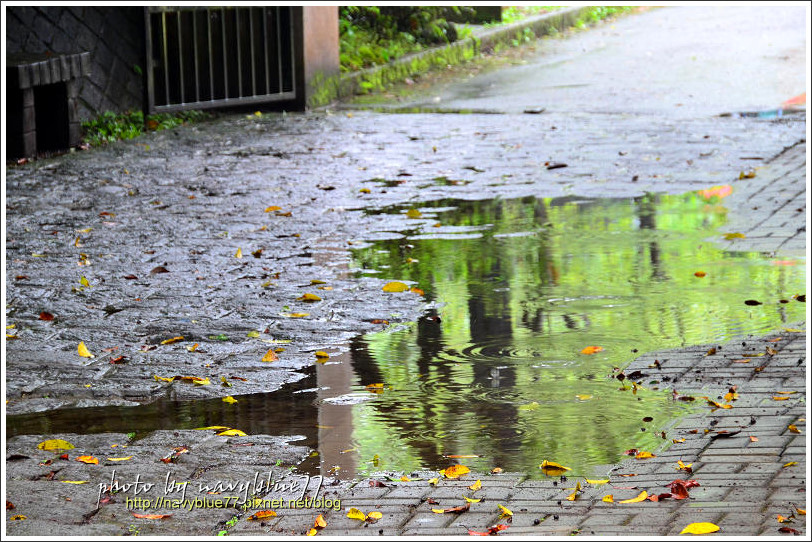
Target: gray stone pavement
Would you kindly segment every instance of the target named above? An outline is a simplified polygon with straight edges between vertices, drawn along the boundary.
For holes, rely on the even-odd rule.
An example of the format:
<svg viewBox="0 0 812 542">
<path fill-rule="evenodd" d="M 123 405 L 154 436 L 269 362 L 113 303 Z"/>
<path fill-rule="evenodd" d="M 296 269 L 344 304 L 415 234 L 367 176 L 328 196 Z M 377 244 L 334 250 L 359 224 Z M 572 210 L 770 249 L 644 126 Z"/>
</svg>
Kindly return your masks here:
<svg viewBox="0 0 812 542">
<path fill-rule="evenodd" d="M 6 170 L 6 313 L 7 333 L 5 377 L 8 415 L 62 407 L 143 403 L 162 397 L 192 399 L 270 391 L 303 375 L 299 370 L 314 363 L 314 351 L 341 352 L 348 337 L 382 327 L 371 320 L 410 321 L 424 308 L 420 296 L 407 292 L 382 296 L 380 279 L 352 277 L 349 250 L 410 223 L 405 215 L 367 213 L 362 210 L 438 199 L 536 196 L 631 197 L 650 191 L 676 193 L 728 184 L 749 197 L 726 206 L 749 225 L 758 250 L 798 256 L 805 220 L 805 115 L 777 119 L 715 118 L 674 121 L 630 115 L 389 115 L 323 112 L 304 115 L 238 115 Z M 386 482 L 387 487 L 370 487 L 367 481 L 325 487 L 321 494 L 341 499 L 342 510 L 323 513 L 329 523 L 320 535 L 395 534 L 466 535 L 466 528 L 482 530 L 498 521 L 497 503 L 514 511 L 507 534 L 677 534 L 688 522 L 713 521 L 727 534 L 778 534 L 777 514 L 788 516 L 806 500 L 805 391 L 805 333 L 782 332 L 774 344 L 767 338 L 744 338 L 745 346 L 726 344 L 712 357 L 704 346 L 673 353 L 647 354 L 624 371 L 642 370 L 641 385 L 675 389 L 681 394 L 716 398 L 737 384 L 739 396 L 732 408 L 703 411 L 667 431 L 667 439 L 685 438 L 647 460 L 630 459 L 614 468 L 608 484 L 591 488 L 580 479 L 531 481 L 520 474 L 481 475 L 484 498 L 462 514 L 434 514 L 425 498 L 433 497 L 443 507 L 464 504 L 460 494 L 478 476 L 428 485 L 429 473 L 412 482 Z M 95 511 L 97 488 L 115 463 L 93 470 L 73 461 L 63 470 L 38 463 L 53 455 L 33 448 L 38 436 L 19 436 L 7 441 L 6 495 L 26 521 L 6 521 L 7 534 L 125 534 L 131 525 L 142 534 L 217 533 L 235 511 L 182 510 L 166 521 L 132 518 L 121 499 Z M 258 456 L 231 460 L 224 450 L 240 442 L 168 431 L 141 445 L 138 461 L 120 471 L 128 476 L 163 466 L 156 454 L 188 441 L 211 451 L 210 465 L 180 456 L 176 478 L 214 480 L 251 473 L 287 448 L 287 462 L 303 456 L 294 446 L 255 435 Z M 227 529 L 234 534 L 301 534 L 313 524 L 314 509 L 284 510 L 264 521 L 249 521 L 245 512 Z M 698 480 L 688 499 L 619 504 L 643 490 L 654 493 L 676 478 Z M 79 449 L 94 453 L 123 435 L 66 435 Z M 157 381 L 154 376 L 188 375 L 231 380 L 233 387 Z M 350 506 L 384 514 L 375 525 L 346 518 Z M 288 340 L 278 362 L 260 362 L 274 340 Z M 750 352 L 767 353 L 767 345 L 777 351 L 741 364 L 733 358 Z M 464 186 L 440 186 L 431 180 L 442 176 L 471 182 Z M 567 501 L 568 488 L 580 481 L 584 490 L 575 501 Z M 407 179 L 393 188 L 366 181 L 373 179 Z M 788 526 L 805 533 L 805 517 L 797 514 Z M 692 475 L 675 469 L 677 458 L 694 465 Z M 84 341 L 96 358 L 79 357 L 76 346 Z M 323 300 L 312 304 L 297 300 L 304 293 L 317 293 Z M 316 290 L 313 279 L 324 280 L 333 290 Z M 88 486 L 52 485 L 81 478 Z M 547 161 L 568 163 L 566 168 L 547 170 Z M 729 437 L 714 437 L 722 429 L 742 431 Z M 56 316 L 51 322 L 38 318 L 44 310 Z M 755 177 L 738 176 L 759 164 Z M 612 492 L 615 505 L 600 500 Z M 654 355 L 662 368 L 649 369 Z M 110 363 L 122 355 L 128 363 Z M 180 335 L 183 341 L 161 344 Z"/>
</svg>

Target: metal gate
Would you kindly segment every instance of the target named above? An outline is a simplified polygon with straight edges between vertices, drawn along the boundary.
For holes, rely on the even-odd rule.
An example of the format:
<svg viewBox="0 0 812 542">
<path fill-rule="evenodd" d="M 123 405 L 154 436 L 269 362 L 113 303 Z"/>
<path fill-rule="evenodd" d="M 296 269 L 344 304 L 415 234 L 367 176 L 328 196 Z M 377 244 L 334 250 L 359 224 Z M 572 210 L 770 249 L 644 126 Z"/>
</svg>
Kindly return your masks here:
<svg viewBox="0 0 812 542">
<path fill-rule="evenodd" d="M 292 7 L 282 6 L 254 7 L 158 7 L 146 7 L 147 112 L 152 113 L 253 104 L 296 99 L 296 94 Z"/>
</svg>

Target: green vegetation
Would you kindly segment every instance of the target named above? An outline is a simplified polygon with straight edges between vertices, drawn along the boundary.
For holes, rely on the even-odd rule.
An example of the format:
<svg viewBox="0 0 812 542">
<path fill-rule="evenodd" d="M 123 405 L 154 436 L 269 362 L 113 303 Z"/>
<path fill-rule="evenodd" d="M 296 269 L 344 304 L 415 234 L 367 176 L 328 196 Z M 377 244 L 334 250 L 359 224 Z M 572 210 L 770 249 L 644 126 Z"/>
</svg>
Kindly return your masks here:
<svg viewBox="0 0 812 542">
<path fill-rule="evenodd" d="M 198 111 L 186 111 L 173 114 L 163 113 L 148 116 L 145 123 L 143 113 L 139 111 L 135 112 L 116 113 L 108 111 L 94 119 L 82 123 L 83 133 L 83 142 L 91 146 L 98 146 L 119 140 L 131 139 L 139 136 L 146 130 L 161 130 L 170 129 L 191 122 L 195 122 L 212 117 L 209 113 Z"/>
<path fill-rule="evenodd" d="M 583 28 L 589 25 L 610 17 L 625 14 L 638 8 L 634 6 L 592 6 L 587 12 L 578 19 L 575 26 L 578 28 Z"/>
</svg>

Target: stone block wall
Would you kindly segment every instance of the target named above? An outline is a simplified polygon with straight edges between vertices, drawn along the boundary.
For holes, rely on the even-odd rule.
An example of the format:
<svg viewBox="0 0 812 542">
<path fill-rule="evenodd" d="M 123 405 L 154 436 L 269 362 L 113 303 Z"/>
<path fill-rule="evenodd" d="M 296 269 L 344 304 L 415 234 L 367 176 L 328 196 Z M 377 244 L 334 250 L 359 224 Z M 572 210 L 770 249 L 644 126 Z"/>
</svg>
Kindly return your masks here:
<svg viewBox="0 0 812 542">
<path fill-rule="evenodd" d="M 6 36 L 6 54 L 24 53 L 67 54 L 90 53 L 91 73 L 78 82 L 78 115 L 81 120 L 87 120 L 109 110 L 119 112 L 142 109 L 143 99 L 143 81 L 140 72 L 144 71 L 144 7 L 126 6 L 14 6 L 5 8 L 7 17 Z"/>
</svg>

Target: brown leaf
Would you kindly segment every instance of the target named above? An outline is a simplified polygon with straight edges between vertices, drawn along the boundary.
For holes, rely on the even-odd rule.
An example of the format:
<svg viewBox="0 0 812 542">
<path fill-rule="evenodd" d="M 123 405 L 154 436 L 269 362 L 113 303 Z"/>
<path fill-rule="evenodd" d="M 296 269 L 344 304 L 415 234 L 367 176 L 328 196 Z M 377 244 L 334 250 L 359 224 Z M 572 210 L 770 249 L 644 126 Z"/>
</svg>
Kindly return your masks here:
<svg viewBox="0 0 812 542">
<path fill-rule="evenodd" d="M 438 513 L 454 513 L 459 514 L 468 511 L 470 508 L 470 503 L 459 506 L 443 509 L 432 509 L 433 512 Z"/>
<path fill-rule="evenodd" d="M 169 273 L 170 271 L 164 267 L 162 266 L 157 266 L 150 271 L 150 274 L 152 274 Z"/>
<path fill-rule="evenodd" d="M 779 528 L 778 527 L 778 531 L 784 533 L 790 533 L 795 535 L 799 535 L 801 533 L 797 530 L 789 527 L 784 526 Z"/>
<path fill-rule="evenodd" d="M 54 320 L 55 316 L 51 313 L 50 312 L 42 311 L 39 315 L 39 319 L 45 321 L 50 321 Z"/>
</svg>

